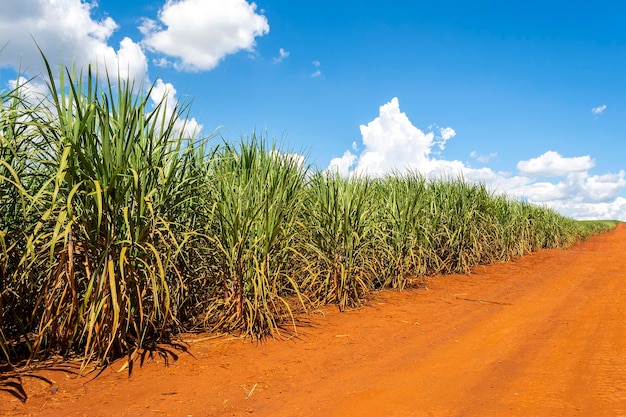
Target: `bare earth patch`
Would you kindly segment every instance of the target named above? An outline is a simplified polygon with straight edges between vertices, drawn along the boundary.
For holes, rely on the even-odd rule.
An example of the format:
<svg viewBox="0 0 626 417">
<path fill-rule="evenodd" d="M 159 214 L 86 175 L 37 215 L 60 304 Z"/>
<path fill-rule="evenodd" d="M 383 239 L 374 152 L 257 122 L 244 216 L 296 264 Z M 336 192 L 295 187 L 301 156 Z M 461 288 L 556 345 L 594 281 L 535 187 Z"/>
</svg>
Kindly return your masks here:
<svg viewBox="0 0 626 417">
<path fill-rule="evenodd" d="M 428 278 L 427 289 L 373 294 L 366 308 L 342 314 L 330 309 L 311 318 L 311 325 L 300 329 L 298 338 L 285 341 L 270 340 L 257 344 L 242 339 L 192 336 L 186 351 L 172 350 L 176 358 L 164 352 L 145 358 L 142 366 L 135 365 L 130 378 L 121 361 L 97 376 L 75 377 L 70 366 L 22 377 L 21 382 L 0 377 L 0 415 L 29 416 L 379 416 L 626 416 L 626 224 L 620 224 L 617 229 L 566 250 L 543 250 L 512 262 L 476 268 L 471 276 L 452 275 Z M 16 397 L 28 396 L 24 404 Z"/>
</svg>

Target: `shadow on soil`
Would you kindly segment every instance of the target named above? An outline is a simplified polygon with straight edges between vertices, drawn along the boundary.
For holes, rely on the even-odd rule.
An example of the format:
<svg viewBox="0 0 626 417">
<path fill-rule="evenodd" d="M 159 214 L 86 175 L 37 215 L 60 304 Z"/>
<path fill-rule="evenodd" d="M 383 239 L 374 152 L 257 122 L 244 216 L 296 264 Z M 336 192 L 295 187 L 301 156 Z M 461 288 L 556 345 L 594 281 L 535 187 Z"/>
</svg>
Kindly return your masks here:
<svg viewBox="0 0 626 417">
<path fill-rule="evenodd" d="M 32 378 L 40 380 L 50 385 L 51 389 L 54 389 L 52 381 L 44 377 L 33 372 L 28 372 L 16 371 L 8 366 L 0 367 L 0 390 L 9 394 L 24 403 L 27 401 L 28 397 L 23 385 L 23 380 L 26 378 Z"/>
<path fill-rule="evenodd" d="M 165 346 L 151 346 L 128 356 L 126 359 L 120 358 L 116 363 L 123 366 L 111 364 L 107 366 L 93 366 L 81 367 L 81 361 L 64 362 L 60 361 L 52 361 L 34 366 L 24 366 L 20 367 L 7 364 L 0 364 L 0 392 L 5 392 L 25 404 L 29 397 L 24 383 L 26 379 L 31 378 L 41 381 L 48 385 L 51 393 L 55 393 L 59 389 L 52 380 L 42 375 L 42 371 L 49 372 L 61 372 L 78 377 L 94 374 L 86 383 L 100 376 L 107 368 L 111 368 L 114 372 L 127 372 L 129 377 L 137 366 L 141 367 L 148 361 L 159 359 L 167 366 L 177 361 L 181 353 L 190 354 L 186 345 L 179 343 L 170 343 Z"/>
</svg>

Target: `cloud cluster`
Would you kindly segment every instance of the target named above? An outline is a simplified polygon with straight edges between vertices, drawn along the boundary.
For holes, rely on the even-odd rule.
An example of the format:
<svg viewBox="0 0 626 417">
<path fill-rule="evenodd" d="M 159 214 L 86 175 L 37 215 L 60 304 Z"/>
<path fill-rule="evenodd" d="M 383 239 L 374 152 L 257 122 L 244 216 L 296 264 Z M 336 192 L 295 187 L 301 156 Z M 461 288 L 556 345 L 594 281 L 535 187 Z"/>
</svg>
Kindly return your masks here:
<svg viewBox="0 0 626 417">
<path fill-rule="evenodd" d="M 109 44 L 110 37 L 119 26 L 110 16 L 97 21 L 92 18 L 93 5 L 79 0 L 4 0 L 0 17 L 0 45 L 4 46 L 1 57 L 3 65 L 21 69 L 32 74 L 43 72 L 42 61 L 35 42 L 50 59 L 60 59 L 64 64 L 71 65 L 73 61 L 79 68 L 91 63 L 97 66 L 100 74 L 107 70 L 115 77 L 119 73 L 121 77 L 142 78 L 147 72 L 147 59 L 140 45 L 129 38 L 123 38 L 116 49 Z"/>
<path fill-rule="evenodd" d="M 452 128 L 431 127 L 429 131 L 424 132 L 413 125 L 405 113 L 400 111 L 398 99 L 394 98 L 379 108 L 379 116 L 369 123 L 360 127 L 363 147 L 359 154 L 347 149 L 342 156 L 331 160 L 328 169 L 337 171 L 344 175 L 352 173 L 379 176 L 395 171 L 413 170 L 431 178 L 454 177 L 461 175 L 467 180 L 483 182 L 493 191 L 551 207 L 568 216 L 582 219 L 591 218 L 626 219 L 626 200 L 618 195 L 626 188 L 626 173 L 623 171 L 601 175 L 591 175 L 589 171 L 596 165 L 591 156 L 565 157 L 552 149 L 535 158 L 517 162 L 518 175 L 502 172 L 497 172 L 487 167 L 473 168 L 460 161 L 445 160 L 436 150 L 444 150 L 446 142 L 456 136 Z M 469 155 L 484 163 L 497 155 L 492 153 L 483 157 L 473 152 Z"/>
<path fill-rule="evenodd" d="M 112 35 L 120 27 L 111 17 L 93 18 L 98 3 L 79 0 L 4 0 L 0 17 L 0 46 L 1 66 L 20 70 L 22 75 L 35 76 L 46 72 L 38 47 L 50 61 L 54 72 L 58 63 L 82 69 L 91 63 L 102 76 L 106 71 L 113 78 L 131 79 L 148 83 L 148 53 L 155 55 L 153 61 L 160 65 L 170 65 L 179 70 L 198 71 L 213 69 L 224 57 L 242 50 L 251 51 L 255 45 L 255 38 L 269 33 L 267 18 L 256 12 L 256 5 L 243 0 L 166 0 L 158 14 L 158 20 L 142 18 L 139 29 L 144 37 L 137 42 L 125 36 L 115 48 L 110 44 Z M 173 111 L 176 103 L 176 90 L 172 84 L 158 79 L 151 97 L 155 103 L 164 98 L 169 112 Z M 180 121 L 177 127 L 186 133 L 199 132 L 202 127 L 194 118 Z M 32 93 L 42 85 L 30 82 L 21 92 Z M 286 58 L 290 53 L 280 48 L 279 60 Z M 22 78 L 17 78 L 9 82 L 9 86 L 24 82 Z"/>
<path fill-rule="evenodd" d="M 43 66 L 35 41 L 49 58 L 59 58 L 67 65 L 74 63 L 80 68 L 90 64 L 97 65 L 100 72 L 104 73 L 105 67 L 114 78 L 118 74 L 123 78 L 143 79 L 147 77 L 148 64 L 147 51 L 155 55 L 154 62 L 163 65 L 171 65 L 180 70 L 201 71 L 213 69 L 224 57 L 242 50 L 252 50 L 255 45 L 255 38 L 269 33 L 269 26 L 266 17 L 256 12 L 256 5 L 243 0 L 167 0 L 158 13 L 158 19 L 142 18 L 139 28 L 144 38 L 138 41 L 125 37 L 115 46 L 110 45 L 111 36 L 120 27 L 110 16 L 97 20 L 92 16 L 98 3 L 78 0 L 4 0 L 0 22 L 0 46 L 6 45 L 2 53 L 2 64 L 34 74 L 43 72 Z"/>
<path fill-rule="evenodd" d="M 168 0 L 159 12 L 158 20 L 144 19 L 140 29 L 145 37 L 141 43 L 151 51 L 166 55 L 168 58 L 159 62 L 172 65 L 178 69 L 192 71 L 203 71 L 213 69 L 227 55 L 243 50 L 252 50 L 255 45 L 255 38 L 269 33 L 269 25 L 265 16 L 256 13 L 256 5 L 242 0 Z"/>
</svg>

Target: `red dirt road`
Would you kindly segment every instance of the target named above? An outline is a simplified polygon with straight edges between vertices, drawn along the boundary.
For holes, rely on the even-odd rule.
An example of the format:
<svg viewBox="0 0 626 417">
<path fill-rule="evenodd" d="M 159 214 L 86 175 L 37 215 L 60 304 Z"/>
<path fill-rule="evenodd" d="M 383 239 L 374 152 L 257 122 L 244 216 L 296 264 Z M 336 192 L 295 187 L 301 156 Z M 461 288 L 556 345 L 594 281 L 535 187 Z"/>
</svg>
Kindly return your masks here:
<svg viewBox="0 0 626 417">
<path fill-rule="evenodd" d="M 97 377 L 76 378 L 67 372 L 49 371 L 39 373 L 52 381 L 52 386 L 30 376 L 21 379 L 28 398 L 24 404 L 5 392 L 0 392 L 0 415 L 83 416 L 507 416 L 626 416 L 626 223 L 616 229 L 566 251 L 550 250 L 537 252 L 513 262 L 477 268 L 471 276 L 445 276 L 428 279 L 428 288 L 400 293 L 384 292 L 374 295 L 366 308 L 341 314 L 333 311 L 313 317 L 313 326 L 300 329 L 299 338 L 287 341 L 271 340 L 258 344 L 238 339 L 197 340 L 188 344 L 189 353 L 177 352 L 179 358 L 166 366 L 158 356 L 135 368 L 131 376 L 108 369 Z"/>
</svg>

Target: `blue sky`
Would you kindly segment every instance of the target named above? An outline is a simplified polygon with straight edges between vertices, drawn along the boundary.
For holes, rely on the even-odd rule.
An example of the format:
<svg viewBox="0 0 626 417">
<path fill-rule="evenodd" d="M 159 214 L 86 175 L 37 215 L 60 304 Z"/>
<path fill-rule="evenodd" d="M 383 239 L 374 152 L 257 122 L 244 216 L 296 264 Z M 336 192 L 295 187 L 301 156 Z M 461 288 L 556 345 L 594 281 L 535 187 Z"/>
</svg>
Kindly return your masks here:
<svg viewBox="0 0 626 417">
<path fill-rule="evenodd" d="M 313 3 L 279 0 L 248 2 L 241 0 L 120 1 L 114 0 L 87 3 L 76 0 L 4 0 L 0 17 L 0 45 L 6 45 L 0 56 L 0 89 L 6 89 L 14 82 L 18 65 L 32 77 L 43 70 L 33 39 L 39 43 L 52 61 L 105 64 L 123 69 L 122 75 L 156 83 L 155 100 L 169 90 L 168 99 L 193 100 L 188 122 L 207 136 L 217 129 L 225 139 L 237 139 L 254 131 L 280 139 L 288 150 L 305 153 L 317 168 L 382 175 L 394 169 L 415 169 L 431 177 L 462 174 L 469 180 L 482 181 L 495 190 L 551 207 L 574 218 L 626 218 L 626 3 L 611 1 L 397 1 L 381 2 L 320 0 Z"/>
</svg>

